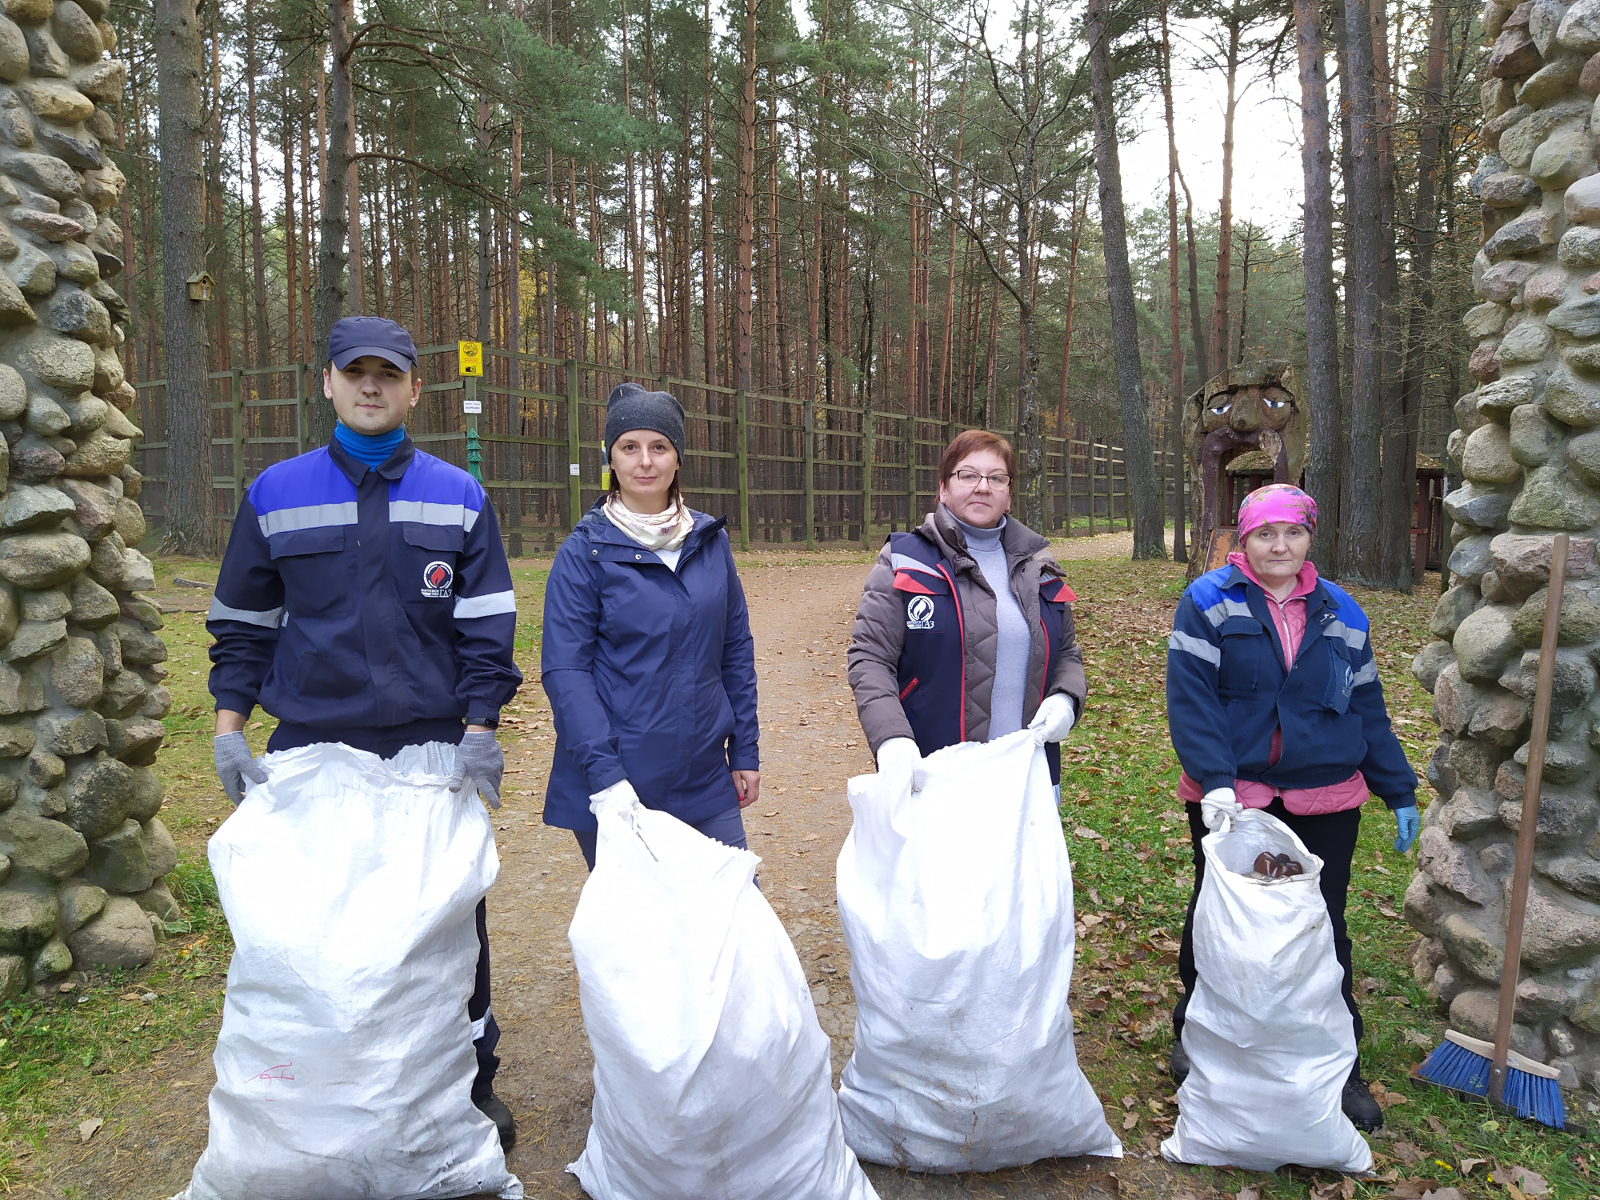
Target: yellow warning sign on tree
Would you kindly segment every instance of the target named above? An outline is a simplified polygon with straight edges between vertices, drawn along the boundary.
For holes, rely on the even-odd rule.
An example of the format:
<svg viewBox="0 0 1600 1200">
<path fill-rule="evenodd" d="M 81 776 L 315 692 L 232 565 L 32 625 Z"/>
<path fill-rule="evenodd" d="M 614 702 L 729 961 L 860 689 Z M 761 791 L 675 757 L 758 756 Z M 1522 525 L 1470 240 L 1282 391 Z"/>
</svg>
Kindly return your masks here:
<svg viewBox="0 0 1600 1200">
<path fill-rule="evenodd" d="M 459 374 L 463 376 L 483 376 L 483 349 L 481 341 L 458 341 Z"/>
</svg>

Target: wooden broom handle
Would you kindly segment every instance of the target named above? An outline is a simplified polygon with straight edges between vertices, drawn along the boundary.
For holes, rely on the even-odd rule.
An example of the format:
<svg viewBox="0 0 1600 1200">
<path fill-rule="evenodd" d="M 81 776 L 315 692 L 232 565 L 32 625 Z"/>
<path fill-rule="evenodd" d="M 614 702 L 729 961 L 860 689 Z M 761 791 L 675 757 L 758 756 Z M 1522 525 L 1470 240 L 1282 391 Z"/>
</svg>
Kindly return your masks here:
<svg viewBox="0 0 1600 1200">
<path fill-rule="evenodd" d="M 1559 623 L 1570 536 L 1563 531 L 1555 535 L 1534 703 L 1524 795 L 1509 902 L 1489 1096 L 1494 1102 L 1503 1102 L 1509 1047 L 1520 969 L 1520 957 L 1533 857 L 1549 721 Z"/>
</svg>

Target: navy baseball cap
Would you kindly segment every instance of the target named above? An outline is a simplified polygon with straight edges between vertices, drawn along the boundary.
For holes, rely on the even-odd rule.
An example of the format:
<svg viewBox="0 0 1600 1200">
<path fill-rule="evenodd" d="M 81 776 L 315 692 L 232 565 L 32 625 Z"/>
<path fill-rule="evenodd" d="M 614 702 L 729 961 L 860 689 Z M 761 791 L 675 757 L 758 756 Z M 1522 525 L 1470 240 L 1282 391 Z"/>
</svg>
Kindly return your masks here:
<svg viewBox="0 0 1600 1200">
<path fill-rule="evenodd" d="M 328 356 L 335 369 L 342 370 L 352 361 L 366 355 L 378 356 L 407 371 L 414 368 L 418 360 L 417 350 L 410 334 L 400 325 L 389 319 L 372 316 L 353 316 L 340 319 L 329 333 Z"/>
</svg>

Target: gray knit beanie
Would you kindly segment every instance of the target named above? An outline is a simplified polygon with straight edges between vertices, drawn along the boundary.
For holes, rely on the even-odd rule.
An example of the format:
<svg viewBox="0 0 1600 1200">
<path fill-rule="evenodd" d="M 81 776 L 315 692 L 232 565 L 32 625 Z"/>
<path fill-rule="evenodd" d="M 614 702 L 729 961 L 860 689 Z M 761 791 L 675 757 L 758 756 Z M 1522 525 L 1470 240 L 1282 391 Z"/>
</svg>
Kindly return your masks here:
<svg viewBox="0 0 1600 1200">
<path fill-rule="evenodd" d="M 682 462 L 684 433 L 684 411 L 680 402 L 670 393 L 647 390 L 636 383 L 624 382 L 612 390 L 607 402 L 604 435 L 604 453 L 607 458 L 616 439 L 632 430 L 644 429 L 661 433 L 670 440 Z"/>
</svg>

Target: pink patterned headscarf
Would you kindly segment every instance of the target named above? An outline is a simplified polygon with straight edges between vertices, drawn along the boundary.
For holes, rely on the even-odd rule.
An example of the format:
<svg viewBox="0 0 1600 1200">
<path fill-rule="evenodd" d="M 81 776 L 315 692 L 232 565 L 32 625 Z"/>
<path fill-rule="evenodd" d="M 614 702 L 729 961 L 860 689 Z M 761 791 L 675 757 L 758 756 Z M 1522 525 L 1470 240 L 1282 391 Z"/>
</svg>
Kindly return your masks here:
<svg viewBox="0 0 1600 1200">
<path fill-rule="evenodd" d="M 1274 483 L 1264 486 L 1248 494 L 1240 504 L 1238 536 L 1241 543 L 1256 529 L 1266 524 L 1281 522 L 1302 524 L 1308 532 L 1314 532 L 1317 514 L 1316 501 L 1302 490 L 1291 485 Z"/>
</svg>

